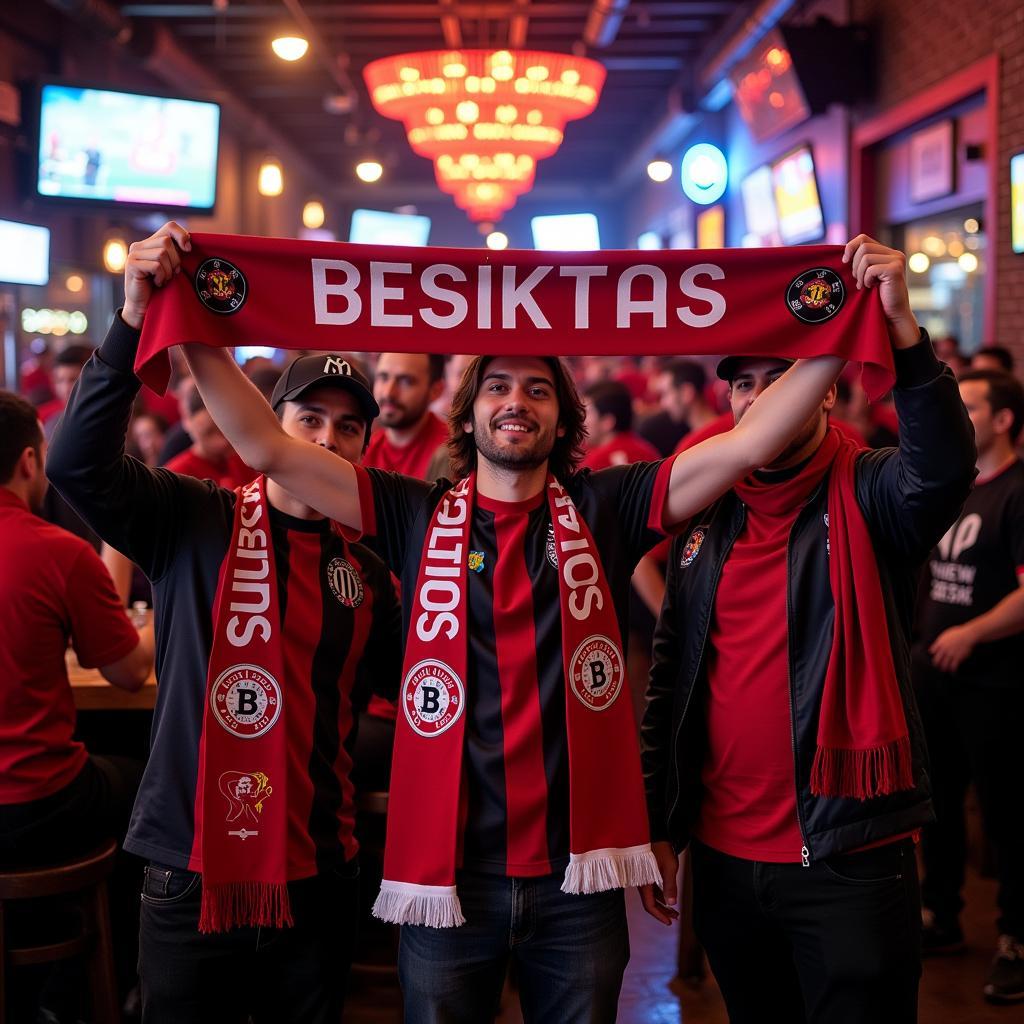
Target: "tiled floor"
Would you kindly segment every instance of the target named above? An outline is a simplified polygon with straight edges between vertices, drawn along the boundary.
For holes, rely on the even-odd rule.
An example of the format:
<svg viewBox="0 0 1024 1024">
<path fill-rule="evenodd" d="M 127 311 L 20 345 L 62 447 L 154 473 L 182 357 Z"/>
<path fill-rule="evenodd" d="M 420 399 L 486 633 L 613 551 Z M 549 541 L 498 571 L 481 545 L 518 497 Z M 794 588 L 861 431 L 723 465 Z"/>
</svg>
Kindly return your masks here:
<svg viewBox="0 0 1024 1024">
<path fill-rule="evenodd" d="M 620 1004 L 619 1024 L 727 1024 L 724 1007 L 712 976 L 697 988 L 675 983 L 675 930 L 666 929 L 645 915 L 634 892 L 628 895 L 632 958 L 625 976 Z M 1013 1007 L 991 1007 L 981 999 L 981 988 L 993 948 L 994 884 L 970 872 L 966 895 L 968 907 L 963 920 L 969 949 L 962 955 L 926 961 L 921 990 L 920 1024 L 1024 1024 L 1024 1004 Z M 400 1019 L 399 998 L 393 984 L 363 982 L 353 995 L 345 1020 L 357 1024 L 396 1024 Z M 513 995 L 509 995 L 498 1024 L 520 1024 L 522 1019 Z"/>
</svg>

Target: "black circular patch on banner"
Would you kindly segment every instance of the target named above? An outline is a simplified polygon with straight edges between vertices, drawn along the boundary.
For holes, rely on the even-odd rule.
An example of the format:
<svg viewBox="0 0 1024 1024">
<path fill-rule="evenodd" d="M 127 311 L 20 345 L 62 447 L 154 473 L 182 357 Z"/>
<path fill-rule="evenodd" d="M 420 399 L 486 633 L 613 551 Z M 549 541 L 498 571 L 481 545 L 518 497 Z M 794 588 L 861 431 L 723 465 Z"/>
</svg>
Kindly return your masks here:
<svg viewBox="0 0 1024 1024">
<path fill-rule="evenodd" d="M 212 312 L 223 315 L 230 315 L 238 312 L 246 302 L 248 288 L 247 281 L 243 273 L 229 261 L 221 258 L 210 258 L 201 263 L 194 280 L 194 284 L 197 295 L 202 304 Z"/>
<path fill-rule="evenodd" d="M 833 318 L 839 311 L 844 303 L 846 295 L 844 284 L 839 275 L 831 269 L 819 267 L 805 271 L 791 282 L 786 291 L 786 304 L 792 314 L 801 321 L 810 324 L 819 324 Z"/>
</svg>

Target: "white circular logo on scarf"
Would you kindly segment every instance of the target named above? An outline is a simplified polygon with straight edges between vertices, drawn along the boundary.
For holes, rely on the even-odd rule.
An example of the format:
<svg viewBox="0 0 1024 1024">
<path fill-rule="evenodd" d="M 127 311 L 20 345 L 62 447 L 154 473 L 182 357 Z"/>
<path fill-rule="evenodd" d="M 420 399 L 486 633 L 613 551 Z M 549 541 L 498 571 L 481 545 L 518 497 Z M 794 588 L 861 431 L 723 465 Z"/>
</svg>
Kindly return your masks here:
<svg viewBox="0 0 1024 1024">
<path fill-rule="evenodd" d="M 572 691 L 583 704 L 593 711 L 603 711 L 613 704 L 621 691 L 624 677 L 624 662 L 618 647 L 605 636 L 595 635 L 588 638 L 580 644 L 572 658 L 569 671 L 569 681 Z"/>
<path fill-rule="evenodd" d="M 546 556 L 548 561 L 553 568 L 558 569 L 558 560 L 553 523 L 549 523 L 545 547 Z"/>
<path fill-rule="evenodd" d="M 407 720 L 415 732 L 424 737 L 432 738 L 441 734 L 457 722 L 463 711 L 465 700 L 463 684 L 456 674 L 444 663 L 434 659 L 426 659 L 413 666 L 406 675 L 402 689 L 402 703 Z"/>
<path fill-rule="evenodd" d="M 210 693 L 210 704 L 215 718 L 226 731 L 241 739 L 254 739 L 267 733 L 277 722 L 282 706 L 281 690 L 276 680 L 262 668 L 249 664 L 240 664 L 224 670 L 213 683 Z"/>
<path fill-rule="evenodd" d="M 351 609 L 359 607 L 364 599 L 364 586 L 360 576 L 352 564 L 345 559 L 338 557 L 331 560 L 327 568 L 327 578 L 330 589 L 339 602 Z"/>
</svg>

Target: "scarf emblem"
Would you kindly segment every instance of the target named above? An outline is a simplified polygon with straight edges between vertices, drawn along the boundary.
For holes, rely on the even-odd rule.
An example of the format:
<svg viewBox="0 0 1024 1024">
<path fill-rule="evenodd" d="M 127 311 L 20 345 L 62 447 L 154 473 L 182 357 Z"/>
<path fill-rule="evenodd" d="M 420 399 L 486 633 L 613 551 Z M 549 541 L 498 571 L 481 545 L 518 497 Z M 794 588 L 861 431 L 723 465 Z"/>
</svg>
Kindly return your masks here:
<svg viewBox="0 0 1024 1024">
<path fill-rule="evenodd" d="M 364 586 L 359 574 L 348 560 L 338 557 L 331 560 L 327 568 L 327 579 L 329 587 L 336 598 L 343 606 L 352 609 L 358 608 L 364 600 Z"/>
<path fill-rule="evenodd" d="M 612 706 L 621 691 L 624 676 L 623 659 L 617 645 L 605 636 L 595 635 L 586 639 L 577 649 L 573 657 L 569 673 L 570 684 L 574 694 L 591 711 L 602 711 Z"/>
<path fill-rule="evenodd" d="M 465 703 L 465 691 L 461 680 L 449 666 L 436 659 L 425 659 L 412 667 L 407 674 L 402 687 L 402 702 L 407 721 L 416 733 L 427 738 L 433 738 L 441 735 L 454 725 L 461 717 Z"/>
<path fill-rule="evenodd" d="M 807 324 L 821 324 L 836 316 L 844 304 L 846 293 L 842 279 L 835 271 L 824 267 L 818 267 L 804 272 L 790 282 L 786 294 L 786 304 L 796 318 Z"/>
<path fill-rule="evenodd" d="M 248 283 L 240 269 L 230 262 L 222 258 L 211 258 L 204 261 L 197 270 L 194 281 L 196 293 L 201 303 L 212 312 L 224 315 L 230 315 L 239 311 L 245 303 L 248 291 Z"/>
<path fill-rule="evenodd" d="M 470 551 L 467 564 L 469 570 L 479 574 L 485 569 L 485 553 L 482 551 Z"/>
<path fill-rule="evenodd" d="M 218 785 L 221 792 L 228 802 L 228 810 L 226 822 L 242 826 L 227 832 L 228 836 L 236 836 L 244 841 L 250 836 L 259 836 L 259 830 L 247 828 L 249 824 L 259 824 L 264 802 L 273 792 L 273 788 L 269 784 L 269 777 L 263 772 L 257 771 L 251 772 L 227 771 L 220 775 Z"/>
<path fill-rule="evenodd" d="M 281 712 L 282 698 L 280 686 L 267 670 L 251 664 L 239 664 L 224 670 L 215 680 L 210 690 L 210 706 L 216 721 L 229 733 L 241 739 L 254 739 L 267 733 L 277 722 Z"/>
<path fill-rule="evenodd" d="M 680 568 L 686 568 L 695 561 L 699 554 L 706 538 L 707 532 L 705 528 L 699 527 L 692 531 L 683 549 L 680 559 Z"/>
</svg>

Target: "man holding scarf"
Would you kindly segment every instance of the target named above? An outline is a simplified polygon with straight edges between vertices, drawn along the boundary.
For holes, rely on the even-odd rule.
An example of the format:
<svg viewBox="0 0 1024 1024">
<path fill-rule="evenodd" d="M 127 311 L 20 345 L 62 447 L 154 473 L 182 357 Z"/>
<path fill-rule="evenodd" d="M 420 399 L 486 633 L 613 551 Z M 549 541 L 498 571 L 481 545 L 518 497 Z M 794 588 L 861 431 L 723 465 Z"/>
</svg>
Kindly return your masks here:
<svg viewBox="0 0 1024 1024">
<path fill-rule="evenodd" d="M 53 444 L 47 468 L 54 484 L 106 541 L 140 565 L 153 584 L 156 610 L 158 692 L 149 758 L 124 847 L 149 861 L 141 904 L 140 971 L 144 1020 L 157 1024 L 288 1022 L 335 1024 L 340 1019 L 358 920 L 358 884 L 351 761 L 355 717 L 374 688 L 393 701 L 400 667 L 401 617 L 390 575 L 378 556 L 342 536 L 324 517 L 263 475 L 235 491 L 160 468 L 151 469 L 124 454 L 124 436 L 140 385 L 132 369 L 143 319 L 154 289 L 173 272 L 162 245 L 176 226 L 171 225 L 131 247 L 125 271 L 125 305 L 81 375 Z M 283 431 L 300 445 L 346 465 L 361 458 L 377 408 L 365 378 L 344 358 L 323 354 L 296 360 L 282 375 L 271 398 Z"/>
<path fill-rule="evenodd" d="M 910 681 L 909 633 L 918 572 L 929 551 L 957 515 L 974 477 L 974 438 L 952 374 L 938 361 L 910 309 L 903 255 L 861 235 L 843 252 L 860 288 L 878 288 L 896 358 L 899 448 L 859 450 L 827 423 L 833 390 L 782 454 L 692 517 L 688 531 L 673 544 L 642 730 L 643 758 L 651 832 L 663 882 L 641 890 L 646 909 L 666 925 L 674 915 L 677 852 L 690 843 L 694 885 L 694 923 L 735 1024 L 772 1019 L 816 1022 L 915 1021 L 920 968 L 920 902 L 912 836 L 933 817 L 921 725 Z M 738 425 L 747 420 L 789 361 L 762 357 L 726 357 L 719 365 Z"/>
<path fill-rule="evenodd" d="M 327 460 L 311 447 L 294 444 L 224 351 L 191 344 L 186 353 L 209 408 L 244 460 L 335 520 L 372 536 L 403 584 L 403 608 L 408 631 L 391 792 L 384 884 L 374 912 L 403 926 L 400 967 L 408 1021 L 480 1021 L 494 1016 L 510 957 L 516 959 L 526 1020 L 613 1021 L 628 948 L 622 888 L 658 878 L 647 832 L 630 699 L 623 697 L 625 661 L 622 639 L 631 572 L 664 531 L 676 527 L 739 478 L 775 456 L 823 399 L 842 363 L 837 357 L 810 358 L 794 367 L 741 428 L 672 460 L 577 473 L 585 414 L 571 379 L 557 357 L 480 356 L 469 365 L 453 403 L 450 444 L 458 483 L 422 481 Z M 176 262 L 181 254 L 168 242 L 166 256 Z"/>
</svg>

